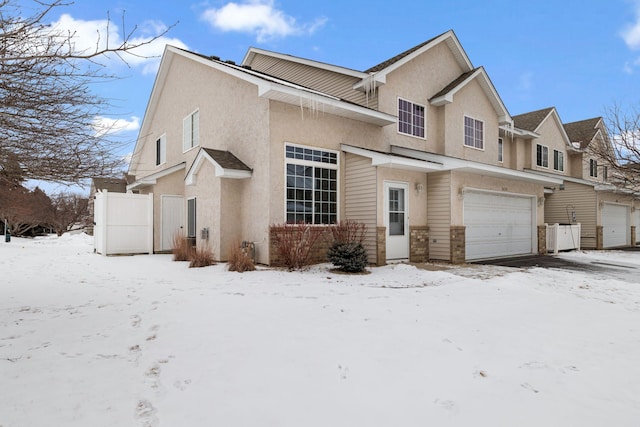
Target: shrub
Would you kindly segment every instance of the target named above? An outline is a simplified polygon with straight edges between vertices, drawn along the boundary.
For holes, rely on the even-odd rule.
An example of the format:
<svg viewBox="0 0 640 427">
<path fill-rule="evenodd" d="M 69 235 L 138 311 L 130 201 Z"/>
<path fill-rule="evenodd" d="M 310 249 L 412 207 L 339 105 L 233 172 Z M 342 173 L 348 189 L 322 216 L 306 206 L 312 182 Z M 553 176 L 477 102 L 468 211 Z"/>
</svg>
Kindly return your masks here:
<svg viewBox="0 0 640 427">
<path fill-rule="evenodd" d="M 360 243 L 335 241 L 329 249 L 327 256 L 330 262 L 343 271 L 351 273 L 359 273 L 365 271 L 366 267 L 368 264 L 368 257 L 365 247 Z"/>
<path fill-rule="evenodd" d="M 272 243 L 277 256 L 282 262 L 282 264 L 290 270 L 299 270 L 303 269 L 311 264 L 311 250 L 320 237 L 324 235 L 325 228 L 306 224 L 285 224 L 279 225 L 271 225 L 271 232 Z"/>
<path fill-rule="evenodd" d="M 256 269 L 255 264 L 252 258 L 248 253 L 248 248 L 244 248 L 239 244 L 234 244 L 231 249 L 228 264 L 228 271 L 236 271 L 241 273 L 247 271 L 253 271 Z"/>
<path fill-rule="evenodd" d="M 200 267 L 205 267 L 210 266 L 215 264 L 213 253 L 207 245 L 203 247 L 199 247 L 194 250 L 192 248 L 192 252 L 190 260 L 189 268 Z"/>
<path fill-rule="evenodd" d="M 191 260 L 194 249 L 189 239 L 184 237 L 181 233 L 175 233 L 172 237 L 172 245 L 173 261 L 189 261 Z"/>
<path fill-rule="evenodd" d="M 355 273 L 363 272 L 368 264 L 368 258 L 366 250 L 362 244 L 366 235 L 366 225 L 355 221 L 347 220 L 338 222 L 331 227 L 331 231 L 334 239 L 333 243 L 329 249 L 327 255 L 328 260 L 341 270 L 346 272 Z"/>
</svg>

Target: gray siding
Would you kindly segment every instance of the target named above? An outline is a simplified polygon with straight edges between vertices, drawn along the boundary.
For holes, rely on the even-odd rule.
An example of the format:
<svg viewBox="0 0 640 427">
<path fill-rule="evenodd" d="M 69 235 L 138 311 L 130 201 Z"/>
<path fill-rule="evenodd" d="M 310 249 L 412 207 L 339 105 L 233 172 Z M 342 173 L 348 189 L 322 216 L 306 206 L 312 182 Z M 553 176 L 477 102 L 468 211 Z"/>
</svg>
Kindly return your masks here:
<svg viewBox="0 0 640 427">
<path fill-rule="evenodd" d="M 367 158 L 347 153 L 345 157 L 345 219 L 357 221 L 365 224 L 367 228 L 367 235 L 364 244 L 368 254 L 369 262 L 375 262 L 377 257 L 376 254 L 377 206 L 376 191 L 377 187 L 376 168 L 371 165 L 371 160 Z"/>
<path fill-rule="evenodd" d="M 264 55 L 257 55 L 252 63 L 252 69 L 322 92 L 350 102 L 374 109 L 378 108 L 377 94 L 367 96 L 364 92 L 353 89 L 353 85 L 361 81 L 360 79 L 342 74 L 309 66 Z"/>
<path fill-rule="evenodd" d="M 429 228 L 429 259 L 450 261 L 450 237 L 451 215 L 451 173 L 447 173 L 427 174 L 427 216 Z"/>
<path fill-rule="evenodd" d="M 596 243 L 597 207 L 596 194 L 592 186 L 565 181 L 565 190 L 560 190 L 556 189 L 553 194 L 547 195 L 545 202 L 545 223 L 549 224 L 560 223 L 571 223 L 572 215 L 575 211 L 576 221 L 581 224 L 581 246 L 584 248 L 596 248 Z"/>
</svg>

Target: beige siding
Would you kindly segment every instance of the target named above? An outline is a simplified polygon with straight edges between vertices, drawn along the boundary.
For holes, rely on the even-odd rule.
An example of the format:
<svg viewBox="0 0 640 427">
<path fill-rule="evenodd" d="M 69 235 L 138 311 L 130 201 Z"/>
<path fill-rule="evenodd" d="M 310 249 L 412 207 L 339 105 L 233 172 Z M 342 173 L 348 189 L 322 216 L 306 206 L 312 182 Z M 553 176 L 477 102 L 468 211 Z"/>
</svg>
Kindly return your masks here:
<svg viewBox="0 0 640 427">
<path fill-rule="evenodd" d="M 364 245 L 367 250 L 370 263 L 376 261 L 376 227 L 377 223 L 376 210 L 377 206 L 376 193 L 377 184 L 376 179 L 376 168 L 372 166 L 370 159 L 350 154 L 346 154 L 345 187 L 345 219 L 357 221 L 363 223 L 367 226 L 367 234 Z"/>
<path fill-rule="evenodd" d="M 437 260 L 450 260 L 450 236 L 451 214 L 451 175 L 448 173 L 429 174 L 427 180 L 427 196 L 428 198 L 427 211 L 430 244 L 429 249 L 429 258 Z"/>
<path fill-rule="evenodd" d="M 575 212 L 576 221 L 581 224 L 581 244 L 583 248 L 596 248 L 596 229 L 597 209 L 596 194 L 592 186 L 565 181 L 565 190 L 560 190 L 556 189 L 553 194 L 547 195 L 545 202 L 545 221 L 547 224 L 562 223 L 570 223 L 572 219 L 572 213 Z"/>
<path fill-rule="evenodd" d="M 345 100 L 371 108 L 377 109 L 377 97 L 372 94 L 368 96 L 362 91 L 358 91 L 353 89 L 354 84 L 361 82 L 358 78 L 330 71 L 317 68 L 307 65 L 263 55 L 257 55 L 252 63 L 252 69 L 325 93 L 332 95 Z"/>
</svg>

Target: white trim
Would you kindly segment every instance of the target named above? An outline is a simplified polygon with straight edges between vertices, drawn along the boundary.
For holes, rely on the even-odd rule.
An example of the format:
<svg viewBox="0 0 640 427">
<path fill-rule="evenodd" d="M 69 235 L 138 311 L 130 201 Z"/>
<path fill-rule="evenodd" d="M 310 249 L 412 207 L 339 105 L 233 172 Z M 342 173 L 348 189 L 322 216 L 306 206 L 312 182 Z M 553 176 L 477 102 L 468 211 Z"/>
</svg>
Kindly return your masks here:
<svg viewBox="0 0 640 427">
<path fill-rule="evenodd" d="M 409 194 L 409 183 L 405 181 L 387 180 L 383 180 L 383 206 L 384 224 L 386 229 L 385 236 L 385 243 L 386 261 L 400 261 L 410 259 L 410 247 Z M 404 232 L 402 236 L 390 236 L 389 215 L 389 189 L 394 188 L 402 188 L 404 195 Z M 391 239 L 397 240 L 402 239 L 404 240 L 403 245 L 407 245 L 403 248 L 403 252 L 406 252 L 406 256 L 390 258 L 389 255 L 389 247 Z"/>
<path fill-rule="evenodd" d="M 166 164 L 166 133 L 164 133 L 159 137 L 157 138 L 155 142 L 156 154 L 156 167 L 159 167 L 165 164 Z M 160 141 L 160 161 L 158 164 L 158 141 Z"/>
<path fill-rule="evenodd" d="M 244 179 L 252 177 L 252 171 L 224 168 L 203 149 L 201 149 L 198 153 L 189 170 L 185 178 L 185 185 L 189 186 L 197 184 L 197 175 L 205 161 L 209 161 L 215 168 L 215 177 L 234 179 Z"/>
<path fill-rule="evenodd" d="M 545 169 L 549 169 L 549 146 L 547 145 L 537 143 L 536 146 L 536 154 L 535 152 L 536 160 L 536 167 L 542 168 Z M 546 148 L 546 161 L 547 165 L 546 166 L 538 164 L 538 147 Z M 544 163 L 544 158 L 542 158 L 542 163 Z M 544 149 L 543 152 L 542 154 L 544 154 Z"/>
<path fill-rule="evenodd" d="M 498 139 L 498 162 L 502 164 L 504 163 L 504 138 L 500 137 Z"/>
<path fill-rule="evenodd" d="M 485 121 L 480 119 L 476 119 L 476 118 L 472 116 L 467 114 L 463 114 L 463 136 L 463 147 L 468 148 L 474 149 L 482 151 L 485 151 L 485 145 L 486 147 L 485 140 Z M 480 148 L 472 146 L 466 144 L 466 129 L 465 118 L 470 118 L 468 119 L 474 120 L 474 134 L 475 132 L 475 122 L 479 122 L 482 123 L 482 147 Z M 475 140 L 475 134 L 474 137 L 474 142 Z"/>
<path fill-rule="evenodd" d="M 558 150 L 554 148 L 553 151 L 553 164 L 552 169 L 555 171 L 561 172 L 565 173 L 565 152 L 561 150 Z M 554 166 L 556 166 L 556 153 L 558 153 L 562 155 L 562 169 L 558 169 Z"/>
<path fill-rule="evenodd" d="M 186 168 L 186 162 L 181 163 L 176 165 L 162 170 L 144 177 L 136 180 L 134 183 L 127 185 L 126 190 L 130 191 L 137 188 L 142 187 L 148 186 L 156 184 L 158 179 L 176 172 Z"/>
<path fill-rule="evenodd" d="M 199 129 L 199 108 L 197 108 L 183 118 L 183 153 L 185 153 L 199 146 L 200 146 Z M 197 117 L 197 128 L 193 128 L 193 116 Z M 190 119 L 188 128 L 189 132 L 187 132 L 187 119 Z M 187 144 L 187 137 L 189 141 Z M 195 145 L 193 143 L 195 139 Z"/>
<path fill-rule="evenodd" d="M 428 139 L 427 138 L 427 113 L 428 109 L 427 106 L 416 102 L 414 102 L 400 96 L 397 96 L 396 109 L 397 113 L 397 121 L 396 132 L 400 135 L 412 137 L 424 140 Z M 411 104 L 412 108 L 414 106 L 418 106 L 423 108 L 424 113 L 423 120 L 424 118 L 423 130 L 424 136 L 415 135 L 412 133 L 405 133 L 400 131 L 400 100 Z M 414 118 L 413 110 L 411 113 L 411 127 L 413 132 L 414 124 L 413 122 Z"/>
<path fill-rule="evenodd" d="M 377 152 L 365 149 L 344 144 L 341 144 L 341 150 L 345 152 L 357 155 L 371 159 L 372 166 L 377 166 L 403 170 L 410 170 L 424 172 L 442 171 L 444 166 L 440 163 L 415 159 Z"/>
</svg>

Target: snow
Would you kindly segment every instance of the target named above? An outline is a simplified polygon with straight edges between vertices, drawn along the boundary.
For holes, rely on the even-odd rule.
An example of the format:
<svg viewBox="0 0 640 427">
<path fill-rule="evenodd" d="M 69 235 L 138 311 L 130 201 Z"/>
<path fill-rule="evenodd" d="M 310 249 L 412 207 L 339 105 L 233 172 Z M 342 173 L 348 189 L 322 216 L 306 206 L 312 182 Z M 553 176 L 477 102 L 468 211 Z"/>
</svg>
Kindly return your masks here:
<svg viewBox="0 0 640 427">
<path fill-rule="evenodd" d="M 0 426 L 361 426 L 571 426 L 637 426 L 640 419 L 640 282 L 640 252 L 572 252 L 559 255 L 578 262 L 620 267 L 621 275 L 553 269 L 468 266 L 423 269 L 403 264 L 372 268 L 366 275 L 337 274 L 325 263 L 302 273 L 265 268 L 243 274 L 226 271 L 226 264 L 191 270 L 186 263 L 171 261 L 171 255 L 104 257 L 93 253 L 92 239 L 84 234 L 31 240 L 15 238 L 0 245 Z"/>
</svg>

